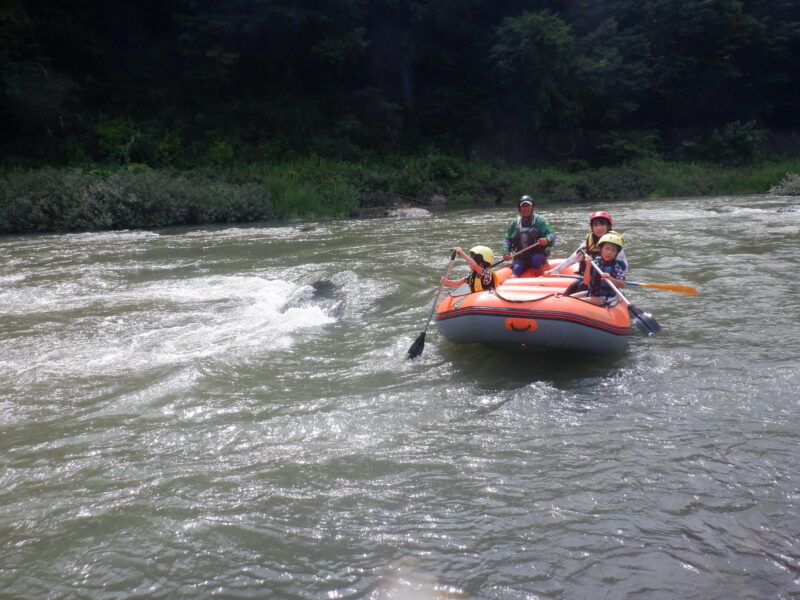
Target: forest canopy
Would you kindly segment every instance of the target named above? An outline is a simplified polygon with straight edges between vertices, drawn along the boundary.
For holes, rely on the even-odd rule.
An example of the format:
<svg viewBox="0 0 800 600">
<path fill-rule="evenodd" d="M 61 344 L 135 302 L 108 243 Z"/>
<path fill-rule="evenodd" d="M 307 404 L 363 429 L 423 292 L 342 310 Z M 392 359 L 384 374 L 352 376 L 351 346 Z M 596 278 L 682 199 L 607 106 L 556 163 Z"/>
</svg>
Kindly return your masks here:
<svg viewBox="0 0 800 600">
<path fill-rule="evenodd" d="M 574 159 L 617 164 L 639 156 L 704 157 L 726 162 L 747 160 L 756 143 L 768 138 L 776 149 L 799 154 L 796 131 L 800 130 L 800 2 L 793 0 L 418 0 L 141 0 L 97 1 L 7 0 L 0 9 L 0 159 L 6 165 L 140 164 L 157 167 L 282 159 L 312 155 L 352 159 L 364 154 L 436 149 L 514 161 Z"/>
</svg>

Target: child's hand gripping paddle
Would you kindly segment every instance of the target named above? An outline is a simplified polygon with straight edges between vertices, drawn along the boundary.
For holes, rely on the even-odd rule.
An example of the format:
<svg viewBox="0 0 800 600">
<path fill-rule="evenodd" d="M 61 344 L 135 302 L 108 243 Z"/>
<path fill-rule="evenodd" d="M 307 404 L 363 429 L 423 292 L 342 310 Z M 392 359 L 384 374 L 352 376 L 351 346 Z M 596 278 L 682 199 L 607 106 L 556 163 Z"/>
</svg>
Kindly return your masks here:
<svg viewBox="0 0 800 600">
<path fill-rule="evenodd" d="M 648 337 L 660 331 L 661 327 L 654 317 L 647 313 L 645 313 L 631 304 L 619 290 L 609 279 L 605 279 L 605 282 L 627 306 L 632 320 L 634 320 L 642 333 Z M 602 276 L 603 272 L 592 260 L 589 264 Z"/>
</svg>

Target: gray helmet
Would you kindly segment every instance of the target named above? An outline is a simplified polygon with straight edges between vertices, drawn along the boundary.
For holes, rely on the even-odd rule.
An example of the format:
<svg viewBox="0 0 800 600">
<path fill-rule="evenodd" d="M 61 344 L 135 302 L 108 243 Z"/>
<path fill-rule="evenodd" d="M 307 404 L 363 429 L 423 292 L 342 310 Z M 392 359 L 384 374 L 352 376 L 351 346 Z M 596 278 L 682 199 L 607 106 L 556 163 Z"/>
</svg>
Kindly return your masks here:
<svg viewBox="0 0 800 600">
<path fill-rule="evenodd" d="M 534 202 L 533 198 L 527 195 L 523 195 L 520 199 L 518 203 L 518 208 L 520 208 L 524 203 L 528 203 L 532 206 L 534 206 L 535 202 Z"/>
</svg>

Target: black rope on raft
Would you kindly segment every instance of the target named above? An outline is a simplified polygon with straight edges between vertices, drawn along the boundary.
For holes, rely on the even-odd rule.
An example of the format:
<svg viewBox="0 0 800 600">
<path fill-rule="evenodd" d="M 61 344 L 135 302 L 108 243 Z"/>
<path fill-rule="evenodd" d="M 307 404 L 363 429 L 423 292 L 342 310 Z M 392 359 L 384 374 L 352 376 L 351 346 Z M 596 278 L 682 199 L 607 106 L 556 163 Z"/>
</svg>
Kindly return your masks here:
<svg viewBox="0 0 800 600">
<path fill-rule="evenodd" d="M 507 298 L 502 295 L 496 289 L 491 291 L 499 298 L 507 302 L 514 303 L 526 303 L 540 301 L 552 297 L 556 295 L 555 293 L 551 293 L 541 297 L 537 298 L 528 299 L 522 300 L 515 300 Z"/>
</svg>

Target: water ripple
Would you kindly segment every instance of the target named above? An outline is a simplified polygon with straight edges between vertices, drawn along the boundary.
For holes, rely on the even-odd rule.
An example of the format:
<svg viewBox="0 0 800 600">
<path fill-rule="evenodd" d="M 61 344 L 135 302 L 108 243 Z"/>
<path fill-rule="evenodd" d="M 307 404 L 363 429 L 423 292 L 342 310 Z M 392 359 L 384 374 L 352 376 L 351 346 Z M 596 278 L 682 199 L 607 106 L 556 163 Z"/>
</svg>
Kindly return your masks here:
<svg viewBox="0 0 800 600">
<path fill-rule="evenodd" d="M 457 210 L 420 220 L 335 221 L 312 225 L 229 227 L 8 238 L 0 240 L 4 260 L 0 266 L 0 459 L 0 584 L 11 597 L 92 598 L 146 597 L 417 598 L 788 598 L 800 592 L 798 425 L 798 285 L 792 276 L 798 223 L 775 213 L 776 199 L 756 197 L 620 202 L 611 208 L 630 248 L 632 280 L 684 283 L 700 289 L 696 298 L 639 288 L 627 294 L 636 305 L 653 313 L 665 329 L 653 338 L 634 337 L 625 353 L 592 359 L 574 355 L 527 356 L 446 343 L 431 323 L 423 356 L 406 361 L 408 347 L 423 328 L 453 245 L 497 245 L 511 216 L 508 210 Z M 577 247 L 594 206 L 542 207 L 560 235 L 559 254 Z M 681 252 L 665 251 L 662 239 L 681 235 Z"/>
</svg>

